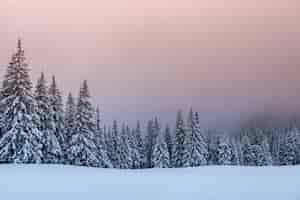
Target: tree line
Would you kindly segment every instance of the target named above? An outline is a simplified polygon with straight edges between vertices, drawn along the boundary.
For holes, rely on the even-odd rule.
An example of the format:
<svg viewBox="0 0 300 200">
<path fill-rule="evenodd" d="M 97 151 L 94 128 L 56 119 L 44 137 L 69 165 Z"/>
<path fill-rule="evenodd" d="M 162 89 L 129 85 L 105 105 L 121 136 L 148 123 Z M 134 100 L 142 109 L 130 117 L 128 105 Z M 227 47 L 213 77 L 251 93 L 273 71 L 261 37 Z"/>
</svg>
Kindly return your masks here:
<svg viewBox="0 0 300 200">
<path fill-rule="evenodd" d="M 16 51 L 13 55 L 5 73 L 0 94 L 0 163 L 25 163 L 62 164 L 108 168 L 131 169 L 153 168 L 194 167 L 209 165 L 237 165 L 254 166 L 277 165 L 291 165 L 300 164 L 300 133 L 296 125 L 285 128 L 278 128 L 272 127 L 263 129 L 257 127 L 243 128 L 236 134 L 218 134 L 205 131 L 200 126 L 199 114 L 191 109 L 188 114 L 188 118 L 184 120 L 182 112 L 178 112 L 174 131 L 167 124 L 164 128 L 157 118 L 148 121 L 146 129 L 142 128 L 141 124 L 138 120 L 136 127 L 132 128 L 124 124 L 119 125 L 117 121 L 113 121 L 113 125 L 109 127 L 101 124 L 100 111 L 91 102 L 91 97 L 87 81 L 83 81 L 76 99 L 69 93 L 65 105 L 54 75 L 49 85 L 43 72 L 34 86 L 32 83 L 21 42 L 19 39 Z"/>
</svg>

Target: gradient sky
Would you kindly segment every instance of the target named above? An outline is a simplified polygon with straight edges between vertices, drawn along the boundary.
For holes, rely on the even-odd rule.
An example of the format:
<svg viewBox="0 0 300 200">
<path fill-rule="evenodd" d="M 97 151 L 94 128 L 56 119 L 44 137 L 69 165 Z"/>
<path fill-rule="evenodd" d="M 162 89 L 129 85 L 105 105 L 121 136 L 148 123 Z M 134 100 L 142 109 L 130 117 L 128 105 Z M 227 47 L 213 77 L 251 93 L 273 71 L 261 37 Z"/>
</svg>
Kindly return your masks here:
<svg viewBox="0 0 300 200">
<path fill-rule="evenodd" d="M 34 81 L 42 70 L 50 77 L 53 73 L 57 76 L 58 82 L 65 95 L 70 91 L 77 95 L 80 81 L 86 78 L 89 82 L 94 101 L 101 107 L 106 122 L 116 119 L 132 123 L 138 119 L 146 120 L 158 114 L 164 122 L 173 122 L 178 108 L 186 110 L 192 105 L 200 114 L 204 127 L 230 127 L 239 120 L 258 112 L 276 109 L 278 113 L 300 111 L 300 4 L 298 0 L 183 0 L 112 0 L 108 1 L 94 0 L 1 0 L 0 9 L 0 75 L 2 75 L 16 46 L 17 37 L 22 37 Z"/>
</svg>

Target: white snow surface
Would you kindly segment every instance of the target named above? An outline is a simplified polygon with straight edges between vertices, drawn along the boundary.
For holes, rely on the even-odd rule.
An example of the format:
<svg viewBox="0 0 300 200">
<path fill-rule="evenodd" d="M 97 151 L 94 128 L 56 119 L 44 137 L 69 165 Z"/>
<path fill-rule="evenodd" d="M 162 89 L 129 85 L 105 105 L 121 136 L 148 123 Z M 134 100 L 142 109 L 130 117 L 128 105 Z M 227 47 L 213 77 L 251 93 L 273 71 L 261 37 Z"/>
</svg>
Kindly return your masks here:
<svg viewBox="0 0 300 200">
<path fill-rule="evenodd" d="M 86 200 L 94 199 L 101 200 L 220 200 L 300 200 L 300 166 L 280 167 L 254 167 L 210 166 L 197 168 L 175 169 L 122 170 L 80 167 L 56 165 L 0 165 L 0 199 L 11 200 L 19 199 L 42 200 L 53 200 L 68 199 L 75 200 L 79 199 Z"/>
</svg>

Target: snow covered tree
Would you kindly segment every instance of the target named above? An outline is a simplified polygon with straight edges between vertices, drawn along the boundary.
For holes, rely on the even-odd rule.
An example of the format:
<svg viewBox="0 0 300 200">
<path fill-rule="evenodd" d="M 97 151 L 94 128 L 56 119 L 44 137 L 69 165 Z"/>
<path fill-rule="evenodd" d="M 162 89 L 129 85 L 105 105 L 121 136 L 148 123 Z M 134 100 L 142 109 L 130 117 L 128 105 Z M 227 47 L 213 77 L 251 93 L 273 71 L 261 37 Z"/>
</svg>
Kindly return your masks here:
<svg viewBox="0 0 300 200">
<path fill-rule="evenodd" d="M 145 139 L 145 143 L 146 161 L 146 166 L 147 168 L 151 168 L 153 167 L 151 162 L 153 153 L 153 149 L 156 138 L 155 131 L 154 122 L 155 121 L 152 120 L 148 121 L 147 130 L 147 134 Z"/>
<path fill-rule="evenodd" d="M 119 133 L 119 130 L 116 119 L 115 121 L 114 119 L 113 124 L 111 138 L 111 148 L 109 155 L 114 167 L 117 168 L 121 169 L 125 169 L 129 168 L 128 160 L 127 156 L 128 156 L 127 141 L 125 141 L 127 136 L 126 135 L 126 128 L 124 124 L 123 124 L 121 129 L 121 133 Z"/>
<path fill-rule="evenodd" d="M 208 133 L 208 141 L 207 139 L 208 147 L 208 164 L 211 165 L 217 165 L 218 163 L 218 153 L 217 151 L 219 136 L 214 133 L 210 133 L 209 135 Z"/>
<path fill-rule="evenodd" d="M 186 133 L 185 128 L 184 122 L 183 120 L 181 111 L 179 111 L 177 115 L 176 125 L 175 136 L 175 143 L 173 160 L 174 166 L 179 168 L 182 167 L 188 167 L 190 166 L 189 153 L 189 143 L 188 145 L 189 139 Z"/>
<path fill-rule="evenodd" d="M 121 150 L 119 151 L 120 153 L 120 168 L 123 169 L 127 169 L 131 168 L 132 164 L 132 162 L 131 151 L 129 142 L 130 140 L 130 130 L 128 126 L 124 126 L 126 125 L 124 124 L 122 125 L 120 146 Z"/>
<path fill-rule="evenodd" d="M 137 169 L 141 168 L 141 159 L 138 142 L 136 132 L 137 131 L 133 129 L 130 133 L 128 131 L 129 137 L 129 143 L 131 159 L 131 168 L 133 169 Z"/>
<path fill-rule="evenodd" d="M 116 168 L 116 164 L 117 160 L 116 153 L 114 152 L 116 152 L 115 148 L 116 146 L 114 138 L 115 138 L 113 134 L 114 132 L 114 127 L 112 130 L 109 126 L 107 129 L 105 125 L 104 129 L 105 137 L 106 148 L 108 157 L 111 162 L 112 166 L 115 168 Z"/>
<path fill-rule="evenodd" d="M 72 135 L 74 131 L 75 126 L 76 114 L 76 104 L 74 100 L 73 95 L 70 93 L 69 93 L 66 104 L 65 115 L 65 131 L 66 129 L 65 139 L 66 145 L 69 146 L 69 143 L 71 139 Z"/>
<path fill-rule="evenodd" d="M 109 145 L 107 146 L 112 148 L 109 148 L 108 152 L 110 159 L 111 160 L 114 167 L 115 168 L 120 168 L 121 161 L 120 159 L 120 155 L 122 150 L 120 147 L 120 140 L 121 142 L 118 126 L 116 119 L 115 121 L 114 119 L 112 128 L 112 132 L 110 135 L 110 140 L 111 140 Z"/>
<path fill-rule="evenodd" d="M 242 138 L 242 148 L 243 160 L 243 164 L 247 166 L 255 166 L 256 164 L 255 160 L 256 160 L 255 156 L 252 152 L 252 150 L 249 137 L 246 135 L 245 134 Z"/>
<path fill-rule="evenodd" d="M 270 139 L 270 150 L 274 166 L 275 165 L 279 165 L 280 163 L 279 157 L 280 147 L 282 136 L 280 129 L 276 128 L 272 128 L 271 130 Z"/>
<path fill-rule="evenodd" d="M 187 130 L 189 139 L 190 157 L 190 165 L 193 167 L 199 166 L 208 164 L 207 163 L 208 153 L 208 147 L 205 140 L 203 134 L 202 136 L 200 125 L 198 113 L 194 113 L 192 109 L 191 108 L 189 115 L 187 125 Z"/>
<path fill-rule="evenodd" d="M 300 154 L 299 143 L 300 145 L 299 131 L 295 126 L 292 130 L 288 131 L 286 135 L 284 135 L 282 143 L 280 145 L 279 158 L 281 166 L 282 165 L 292 165 L 299 164 L 300 160 Z"/>
<path fill-rule="evenodd" d="M 97 149 L 98 156 L 100 157 L 100 160 L 103 160 L 110 164 L 109 165 L 109 166 L 104 165 L 104 167 L 112 167 L 112 165 L 107 153 L 106 145 L 105 141 L 105 137 L 103 132 L 101 128 L 100 121 L 100 111 L 98 107 L 96 110 L 96 130 L 95 134 Z"/>
<path fill-rule="evenodd" d="M 62 156 L 62 150 L 57 138 L 56 137 L 51 127 L 52 127 L 53 120 L 51 116 L 49 115 L 50 111 L 49 100 L 47 90 L 47 84 L 43 72 L 38 80 L 36 87 L 34 96 L 38 107 L 37 112 L 40 118 L 39 129 L 42 133 L 43 135 L 42 139 L 43 145 L 43 163 L 59 163 L 61 154 Z"/>
<path fill-rule="evenodd" d="M 234 152 L 232 147 L 230 143 L 229 137 L 227 135 L 223 135 L 220 137 L 219 138 L 217 146 L 217 161 L 218 165 L 232 165 L 233 163 L 234 156 Z"/>
<path fill-rule="evenodd" d="M 138 151 L 139 157 L 139 168 L 143 168 L 145 167 L 146 157 L 144 142 L 142 137 L 141 128 L 140 122 L 138 120 L 135 131 L 134 130 L 135 143 L 137 144 L 135 144 Z"/>
<path fill-rule="evenodd" d="M 48 93 L 49 95 L 50 112 L 52 124 L 52 130 L 58 140 L 60 146 L 63 151 L 62 152 L 57 158 L 60 162 L 64 162 L 63 158 L 63 154 L 66 148 L 65 137 L 64 113 L 63 108 L 63 103 L 61 93 L 58 88 L 57 85 L 55 77 L 53 75 L 52 80 L 52 81 L 50 85 Z"/>
<path fill-rule="evenodd" d="M 156 138 L 153 149 L 153 154 L 151 158 L 151 165 L 156 168 L 166 168 L 170 167 L 170 159 L 168 151 L 167 144 L 166 145 L 164 134 L 161 133 L 160 125 L 158 124 L 155 125 L 156 129 L 156 132 L 158 136 Z"/>
<path fill-rule="evenodd" d="M 110 167 L 110 161 L 106 160 L 99 156 L 98 151 L 96 144 L 95 137 L 96 125 L 94 116 L 95 112 L 90 100 L 90 94 L 88 88 L 87 81 L 84 81 L 82 87 L 81 86 L 77 104 L 76 115 L 76 121 L 73 134 L 70 143 L 70 145 L 67 150 L 68 160 L 73 164 L 78 165 L 98 167 Z"/>
<path fill-rule="evenodd" d="M 3 82 L 1 93 L 0 107 L 1 113 L 1 124 L 2 136 L 0 140 L 0 162 L 19 163 L 40 163 L 43 157 L 42 150 L 43 146 L 42 137 L 43 137 L 42 133 L 39 129 L 39 117 L 37 113 L 37 105 L 32 92 L 32 83 L 30 79 L 28 66 L 24 55 L 24 51 L 22 47 L 21 40 L 18 40 L 17 51 L 12 57 L 12 59 L 8 66 Z"/>
<path fill-rule="evenodd" d="M 169 125 L 166 125 L 165 132 L 165 141 L 167 146 L 170 162 L 170 168 L 171 166 L 172 157 L 173 149 L 173 138 L 172 138 L 170 129 Z"/>
<path fill-rule="evenodd" d="M 267 143 L 266 138 L 262 137 L 262 142 L 261 140 L 258 144 L 257 141 L 258 141 L 256 137 L 255 136 L 254 141 L 251 142 L 248 136 L 246 135 L 244 135 L 242 141 L 243 165 L 256 166 L 272 165 L 272 160 L 268 144 Z"/>
<path fill-rule="evenodd" d="M 271 154 L 270 147 L 267 137 L 265 136 L 262 141 L 260 147 L 261 145 L 262 151 L 262 155 L 259 165 L 262 166 L 272 165 L 273 163 L 273 159 Z"/>
<path fill-rule="evenodd" d="M 232 138 L 230 144 L 231 142 L 232 151 L 233 149 L 233 154 L 232 165 L 241 165 L 241 157 L 242 159 L 241 152 L 241 146 L 240 142 L 239 142 L 234 138 Z"/>
</svg>

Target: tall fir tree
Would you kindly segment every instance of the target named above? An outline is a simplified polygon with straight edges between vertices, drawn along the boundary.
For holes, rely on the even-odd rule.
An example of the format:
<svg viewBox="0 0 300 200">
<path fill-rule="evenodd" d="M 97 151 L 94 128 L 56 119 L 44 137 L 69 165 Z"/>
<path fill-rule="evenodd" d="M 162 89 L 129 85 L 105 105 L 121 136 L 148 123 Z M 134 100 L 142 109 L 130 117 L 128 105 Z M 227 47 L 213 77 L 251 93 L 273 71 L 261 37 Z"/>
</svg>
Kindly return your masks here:
<svg viewBox="0 0 300 200">
<path fill-rule="evenodd" d="M 155 126 L 155 130 L 157 135 L 156 140 L 154 144 L 153 150 L 153 154 L 151 158 L 152 166 L 156 168 L 166 168 L 170 167 L 170 159 L 168 151 L 167 144 L 166 145 L 164 134 L 161 133 L 161 129 L 160 126 L 157 121 Z"/>
<path fill-rule="evenodd" d="M 208 153 L 208 147 L 203 135 L 202 136 L 200 125 L 198 113 L 194 113 L 192 109 L 191 109 L 189 114 L 187 126 L 188 136 L 190 139 L 189 138 L 190 158 L 190 165 L 193 167 L 199 166 L 208 164 L 207 163 Z"/>
<path fill-rule="evenodd" d="M 134 130 L 134 135 L 136 144 L 135 144 L 138 151 L 139 159 L 139 168 L 143 168 L 145 167 L 146 159 L 145 161 L 146 157 L 144 142 L 142 135 L 141 126 L 140 122 L 138 120 L 136 127 L 135 132 Z"/>
<path fill-rule="evenodd" d="M 122 150 L 120 147 L 120 142 L 121 140 L 119 131 L 118 124 L 116 120 L 113 121 L 112 131 L 110 135 L 110 143 L 109 147 L 111 147 L 109 151 L 109 155 L 110 159 L 111 160 L 114 167 L 115 168 L 120 168 L 121 162 L 120 155 Z"/>
<path fill-rule="evenodd" d="M 87 81 L 84 81 L 82 87 L 81 86 L 77 104 L 76 115 L 76 121 L 75 125 L 74 132 L 71 139 L 70 146 L 67 150 L 68 159 L 72 164 L 79 165 L 97 167 L 109 167 L 111 166 L 109 161 L 99 157 L 98 150 L 96 145 L 95 136 L 96 128 L 95 115 L 94 117 L 95 112 L 90 99 L 90 93 L 88 88 Z"/>
<path fill-rule="evenodd" d="M 147 133 L 145 139 L 145 147 L 146 159 L 146 163 L 145 167 L 147 168 L 151 168 L 153 167 L 151 162 L 152 158 L 154 144 L 156 139 L 155 130 L 154 122 L 153 120 L 149 120 L 147 126 Z"/>
<path fill-rule="evenodd" d="M 167 123 L 165 130 L 164 137 L 165 135 L 165 140 L 167 147 L 169 159 L 170 161 L 169 166 L 172 167 L 172 161 L 171 163 L 172 159 L 173 147 L 174 147 L 173 140 L 170 129 L 169 125 Z"/>
<path fill-rule="evenodd" d="M 56 158 L 61 162 L 65 162 L 64 159 L 64 152 L 67 147 L 66 148 L 65 135 L 64 114 L 63 106 L 63 102 L 60 90 L 59 90 L 57 85 L 55 76 L 52 76 L 52 81 L 50 85 L 48 93 L 49 95 L 50 112 L 52 124 L 52 130 L 58 140 L 60 146 L 62 150 L 62 153 Z"/>
<path fill-rule="evenodd" d="M 128 169 L 132 167 L 132 161 L 130 145 L 129 143 L 130 139 L 130 130 L 128 126 L 125 126 L 125 124 L 122 125 L 120 147 L 121 148 L 120 158 L 121 163 L 120 168 L 123 169 Z"/>
<path fill-rule="evenodd" d="M 116 164 L 117 160 L 115 150 L 115 142 L 114 138 L 115 138 L 113 134 L 114 131 L 111 130 L 115 130 L 110 128 L 109 126 L 107 129 L 105 125 L 104 127 L 105 139 L 107 154 L 110 161 L 113 167 L 116 168 Z"/>
<path fill-rule="evenodd" d="M 30 79 L 29 70 L 21 43 L 21 40 L 18 40 L 17 51 L 12 57 L 11 61 L 8 66 L 6 72 L 3 82 L 1 93 L 0 107 L 1 113 L 1 126 L 2 136 L 0 140 L 0 162 L 19 163 L 40 163 L 43 157 L 42 150 L 43 146 L 42 137 L 43 137 L 42 133 L 39 129 L 39 117 L 37 111 L 37 105 L 32 92 L 32 83 Z"/>
<path fill-rule="evenodd" d="M 141 166 L 141 156 L 140 156 L 138 143 L 135 130 L 133 128 L 131 131 L 130 129 L 128 133 L 129 135 L 129 143 L 131 159 L 131 168 L 134 169 L 139 169 Z"/>
<path fill-rule="evenodd" d="M 103 129 L 101 127 L 100 111 L 98 107 L 96 110 L 96 130 L 95 135 L 96 139 L 96 143 L 98 151 L 98 155 L 100 158 L 100 160 L 104 160 L 111 164 L 108 164 L 110 165 L 105 167 L 112 167 L 112 165 L 107 153 L 107 150 L 105 141 L 105 137 Z"/>
<path fill-rule="evenodd" d="M 74 132 L 76 117 L 76 104 L 73 95 L 70 93 L 69 93 L 66 104 L 65 109 L 65 121 L 65 141 L 67 146 L 69 146 L 70 141 Z"/>
<path fill-rule="evenodd" d="M 280 145 L 279 154 L 280 165 L 292 165 L 299 164 L 300 162 L 300 137 L 299 139 L 300 134 L 298 128 L 294 127 L 293 129 L 288 131 L 283 137 L 283 139 Z"/>
<path fill-rule="evenodd" d="M 179 111 L 177 115 L 176 125 L 175 134 L 175 143 L 173 160 L 174 166 L 180 168 L 184 167 L 188 167 L 190 166 L 190 162 L 189 157 L 190 159 L 189 150 L 189 139 L 186 133 L 184 122 L 181 111 Z"/>
<path fill-rule="evenodd" d="M 62 150 L 58 140 L 51 127 L 52 127 L 53 120 L 51 116 L 49 114 L 50 112 L 49 99 L 47 91 L 47 85 L 44 74 L 42 73 L 39 79 L 38 79 L 36 87 L 34 96 L 37 103 L 38 109 L 37 109 L 40 120 L 39 127 L 40 130 L 43 134 L 43 163 L 51 163 L 55 164 L 60 162 L 60 159 L 59 159 L 62 154 Z"/>
<path fill-rule="evenodd" d="M 220 165 L 233 165 L 235 156 L 233 147 L 230 142 L 229 136 L 224 134 L 223 135 L 219 137 L 217 145 L 217 164 Z"/>
</svg>

